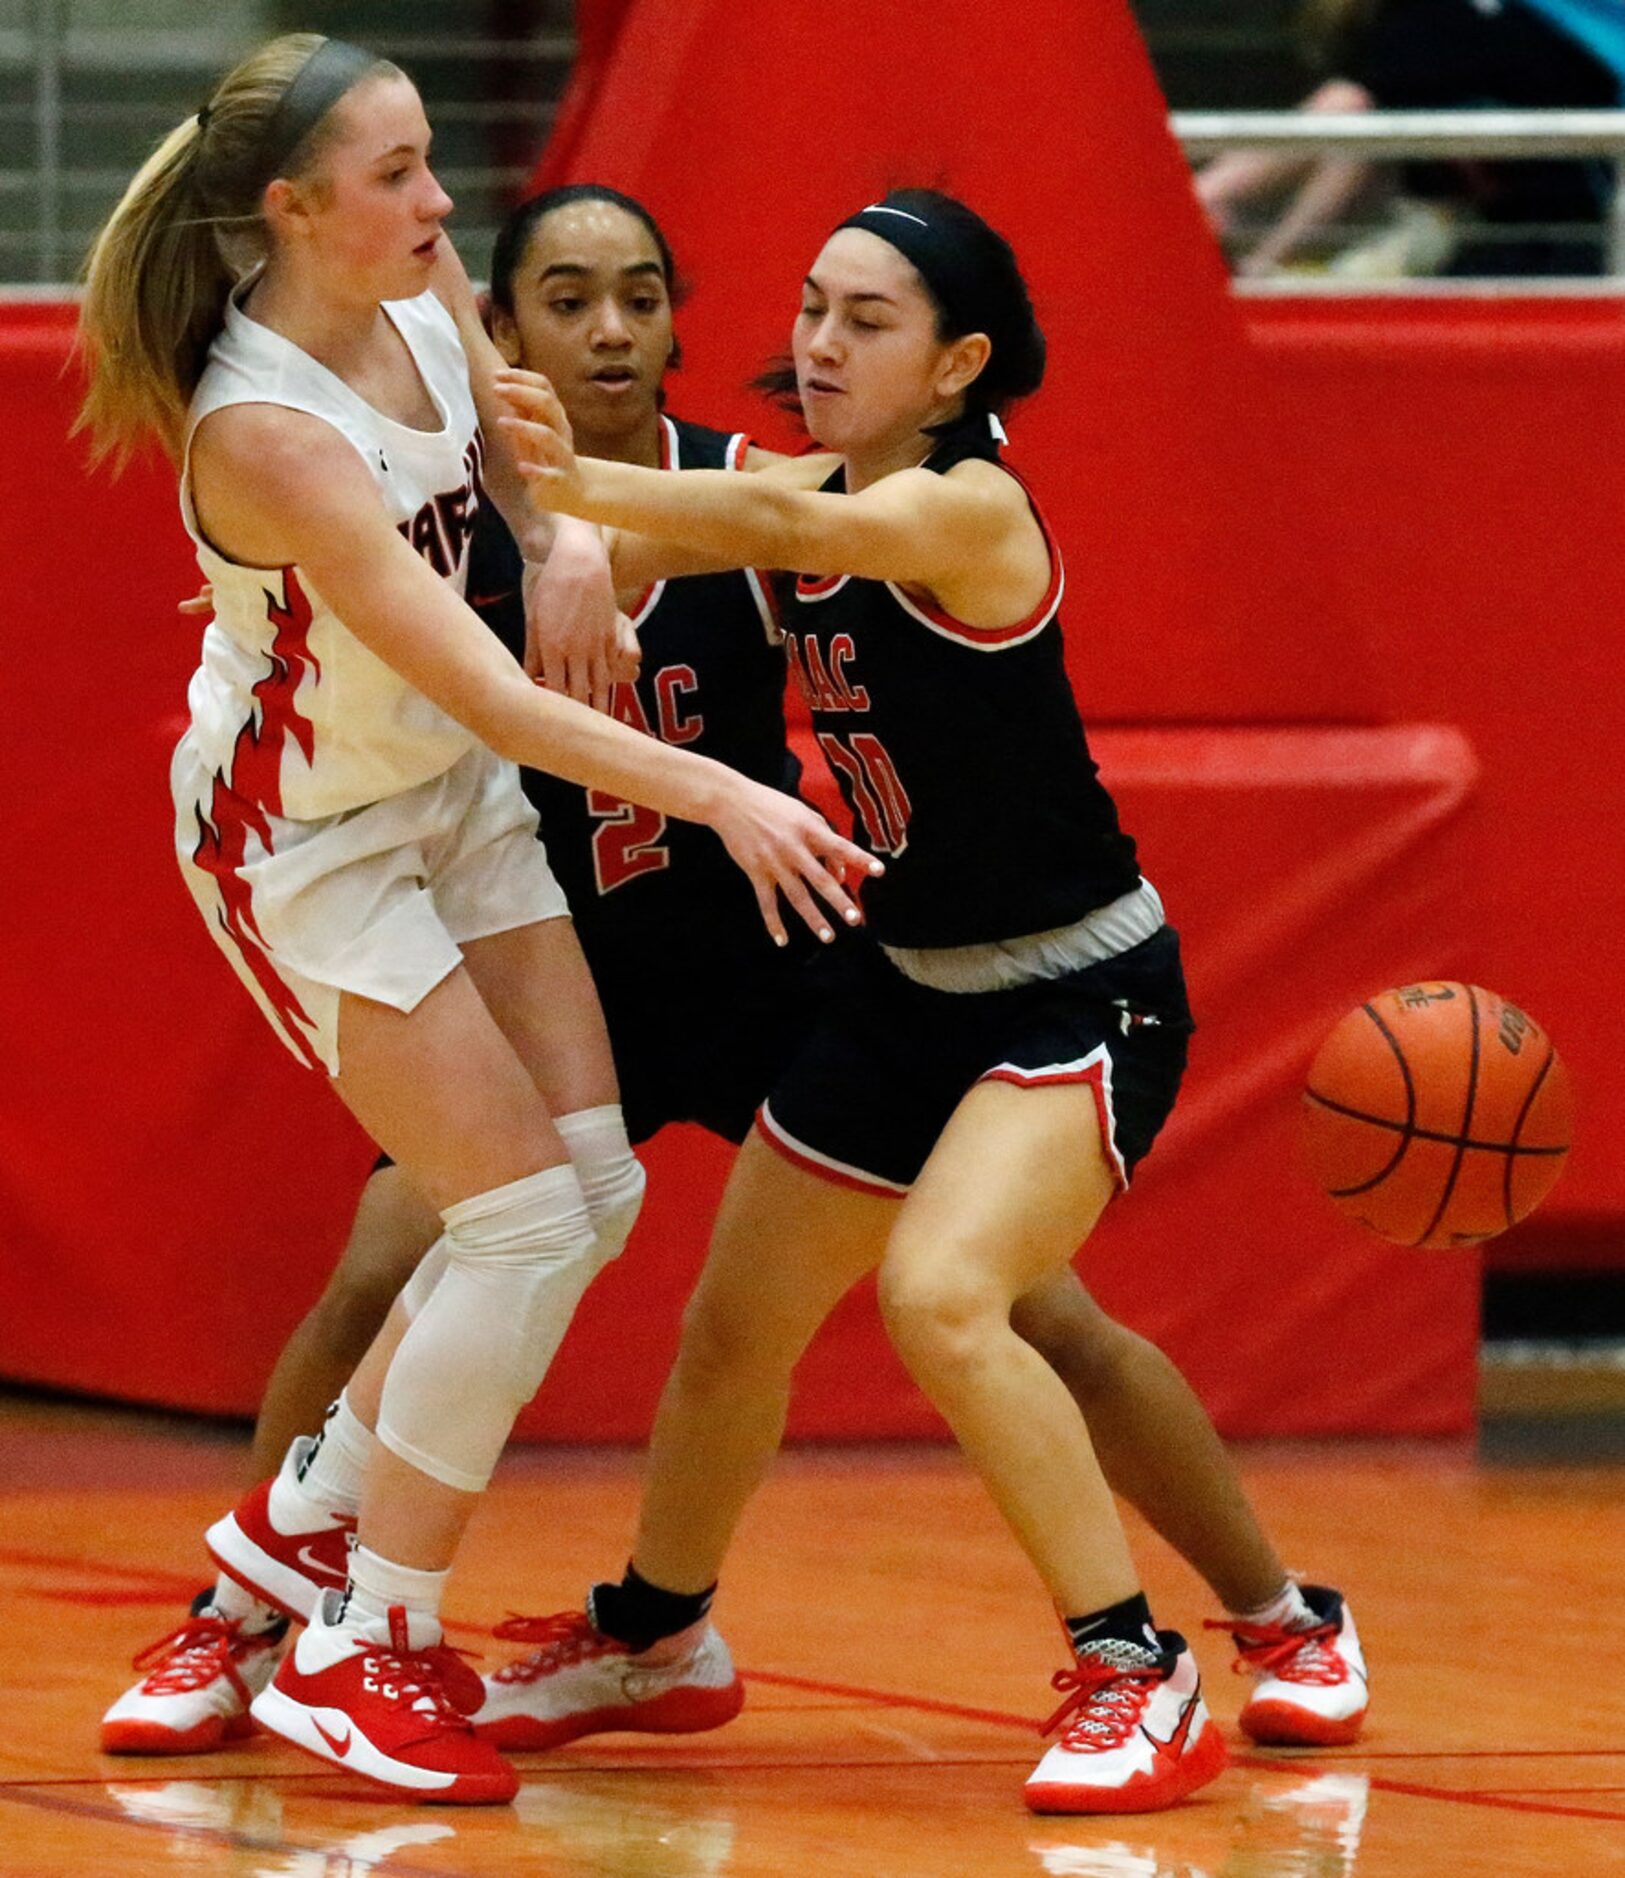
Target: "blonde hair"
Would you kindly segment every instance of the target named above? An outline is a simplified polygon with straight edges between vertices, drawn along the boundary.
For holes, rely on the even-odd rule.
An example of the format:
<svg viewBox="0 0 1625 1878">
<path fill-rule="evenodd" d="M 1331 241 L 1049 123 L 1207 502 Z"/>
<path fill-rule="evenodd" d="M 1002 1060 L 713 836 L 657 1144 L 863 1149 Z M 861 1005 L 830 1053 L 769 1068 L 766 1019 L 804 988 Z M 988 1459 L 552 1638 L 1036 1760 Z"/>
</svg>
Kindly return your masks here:
<svg viewBox="0 0 1625 1878">
<path fill-rule="evenodd" d="M 93 464 L 109 458 L 118 470 L 151 434 L 177 462 L 183 451 L 187 410 L 232 289 L 269 255 L 263 210 L 266 152 L 278 108 L 299 73 L 326 42 L 321 34 L 287 34 L 260 47 L 222 79 L 204 109 L 169 133 L 138 171 L 88 252 L 76 350 L 89 380 L 74 430 L 89 432 Z M 336 133 L 329 109 L 298 143 L 276 173 L 296 179 L 310 171 Z M 364 76 L 401 76 L 397 67 L 379 59 Z"/>
</svg>

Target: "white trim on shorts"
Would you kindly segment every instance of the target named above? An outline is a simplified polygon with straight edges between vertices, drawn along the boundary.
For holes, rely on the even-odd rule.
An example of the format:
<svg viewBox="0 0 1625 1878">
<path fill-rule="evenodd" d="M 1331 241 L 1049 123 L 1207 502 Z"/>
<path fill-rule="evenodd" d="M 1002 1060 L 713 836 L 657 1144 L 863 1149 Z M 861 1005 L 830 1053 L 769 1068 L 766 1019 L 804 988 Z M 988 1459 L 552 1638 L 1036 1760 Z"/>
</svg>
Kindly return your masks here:
<svg viewBox="0 0 1625 1878">
<path fill-rule="evenodd" d="M 1115 1141 L 1116 1125 L 1111 1087 L 1112 1059 L 1107 1045 L 1101 1044 L 1086 1057 L 1031 1069 L 1004 1062 L 982 1073 L 977 1082 L 1002 1081 L 1025 1087 L 1047 1086 L 1081 1082 L 1090 1085 L 1095 1098 L 1103 1143 L 1117 1183 L 1125 1192 L 1130 1184 L 1129 1172 Z"/>
<path fill-rule="evenodd" d="M 840 1161 L 802 1142 L 788 1132 L 771 1113 L 768 1102 L 764 1101 L 757 1113 L 757 1126 L 765 1141 L 786 1159 L 804 1171 L 846 1187 L 889 1199 L 901 1199 L 909 1193 L 910 1187 Z"/>
</svg>

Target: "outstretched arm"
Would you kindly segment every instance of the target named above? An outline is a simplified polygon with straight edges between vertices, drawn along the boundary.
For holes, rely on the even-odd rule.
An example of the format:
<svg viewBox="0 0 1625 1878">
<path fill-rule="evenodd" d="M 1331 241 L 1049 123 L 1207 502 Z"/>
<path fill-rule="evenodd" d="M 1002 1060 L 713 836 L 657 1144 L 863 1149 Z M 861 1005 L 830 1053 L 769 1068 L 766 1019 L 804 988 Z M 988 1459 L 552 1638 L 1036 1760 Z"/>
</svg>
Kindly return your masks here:
<svg viewBox="0 0 1625 1878">
<path fill-rule="evenodd" d="M 678 476 L 574 455 L 563 407 L 543 377 L 509 369 L 496 381 L 513 414 L 500 420 L 513 442 L 533 500 L 553 511 L 680 543 L 725 565 L 783 568 L 809 574 L 852 574 L 926 589 L 969 621 L 1004 604 L 1010 591 L 1036 574 L 1040 592 L 1047 579 L 1047 550 L 1019 486 L 992 465 L 968 464 L 949 476 L 911 468 L 887 476 L 855 496 L 804 489 L 777 475 L 695 471 Z"/>
<path fill-rule="evenodd" d="M 640 593 L 659 580 L 720 571 L 751 564 L 629 529 L 606 529 L 605 539 L 617 592 L 624 596 Z M 792 457 L 751 446 L 741 467 L 744 473 L 757 475 L 785 487 L 816 491 L 838 467 L 840 458 L 830 453 Z"/>
</svg>

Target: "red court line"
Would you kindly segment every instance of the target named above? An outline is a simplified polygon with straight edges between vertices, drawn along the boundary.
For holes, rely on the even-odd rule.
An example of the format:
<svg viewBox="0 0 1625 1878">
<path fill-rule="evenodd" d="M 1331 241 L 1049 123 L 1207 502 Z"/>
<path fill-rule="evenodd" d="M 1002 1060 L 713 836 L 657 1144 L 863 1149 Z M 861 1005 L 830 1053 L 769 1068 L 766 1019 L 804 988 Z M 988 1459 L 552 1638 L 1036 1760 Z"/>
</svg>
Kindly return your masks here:
<svg viewBox="0 0 1625 1878">
<path fill-rule="evenodd" d="M 1526 1794 L 1547 1795 L 1608 1795 L 1625 1793 L 1625 1786 L 1604 1786 L 1543 1788 L 1497 1788 L 1496 1792 L 1506 1795 Z"/>
<path fill-rule="evenodd" d="M 185 1590 L 178 1591 L 172 1586 L 115 1590 L 78 1591 L 27 1586 L 21 1594 L 53 1602 L 102 1609 L 148 1606 L 170 1607 L 186 1597 Z M 202 1585 L 194 1583 L 190 1588 L 193 1596 Z"/>
<path fill-rule="evenodd" d="M 879 1691 L 859 1686 L 817 1680 L 773 1672 L 741 1670 L 741 1678 L 748 1683 L 759 1683 L 845 1698 L 876 1707 L 902 1707 L 917 1711 L 1020 1729 L 1037 1736 L 1040 1725 L 1036 1720 L 1002 1711 L 983 1710 L 930 1698 Z"/>
<path fill-rule="evenodd" d="M 1362 1763 L 1374 1760 L 1615 1760 L 1625 1753 L 1625 1748 L 1369 1748 L 1361 1742 L 1357 1752 Z M 1250 1751 L 1231 1755 L 1229 1759 L 1248 1767 L 1302 1767 L 1302 1762 L 1278 1762 L 1266 1754 Z"/>
<path fill-rule="evenodd" d="M 1370 1782 L 1372 1789 L 1418 1798 L 1486 1808 L 1595 1821 L 1625 1822 L 1625 1810 L 1608 1810 L 1555 1805 L 1490 1793 L 1456 1791 L 1394 1781 L 1372 1775 Z"/>
<path fill-rule="evenodd" d="M 94 1578 L 101 1577 L 152 1587 L 179 1587 L 191 1596 L 206 1580 L 207 1568 L 202 1566 L 193 1574 L 183 1575 L 146 1567 L 125 1566 L 106 1562 L 0 1547 L 0 1565 L 13 1565 L 33 1569 L 56 1570 L 75 1575 Z"/>
</svg>

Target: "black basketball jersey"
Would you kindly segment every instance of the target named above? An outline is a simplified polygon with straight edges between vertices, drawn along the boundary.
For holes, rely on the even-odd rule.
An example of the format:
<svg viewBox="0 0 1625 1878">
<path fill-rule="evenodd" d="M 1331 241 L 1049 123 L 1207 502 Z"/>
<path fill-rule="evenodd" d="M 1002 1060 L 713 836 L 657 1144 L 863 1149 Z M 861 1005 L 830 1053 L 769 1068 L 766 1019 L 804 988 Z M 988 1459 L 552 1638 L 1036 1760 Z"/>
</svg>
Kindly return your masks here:
<svg viewBox="0 0 1625 1878">
<path fill-rule="evenodd" d="M 1058 611 L 1064 582 L 1059 554 L 1046 529 L 1052 572 L 1049 591 L 1030 618 L 996 632 L 972 629 L 893 583 L 846 576 L 797 580 L 787 636 L 792 668 L 807 698 L 818 739 L 853 813 L 855 838 L 886 860 L 886 874 L 863 889 L 869 928 L 881 942 L 908 947 L 953 946 L 1012 938 L 1070 924 L 1140 884 L 1134 844 L 1119 828 L 1116 811 L 1090 755 L 1064 664 Z M 941 474 L 968 457 L 999 461 L 998 446 L 982 418 L 945 435 L 924 466 Z M 844 471 L 824 487 L 843 490 Z"/>
<path fill-rule="evenodd" d="M 641 951 L 710 958 L 768 944 L 753 890 L 712 830 L 528 769 L 522 782 L 538 810 L 550 863 L 566 894 L 590 962 Z M 800 768 L 785 746 L 783 642 L 768 581 L 752 569 L 660 582 L 632 610 L 644 656 L 637 684 L 616 686 L 613 716 L 668 743 L 718 760 L 756 780 L 795 793 Z M 524 648 L 519 552 L 501 519 L 485 504 L 476 519 L 468 577 L 469 600 L 517 658 Z M 747 440 L 663 416 L 663 468 L 737 468 Z"/>
</svg>

